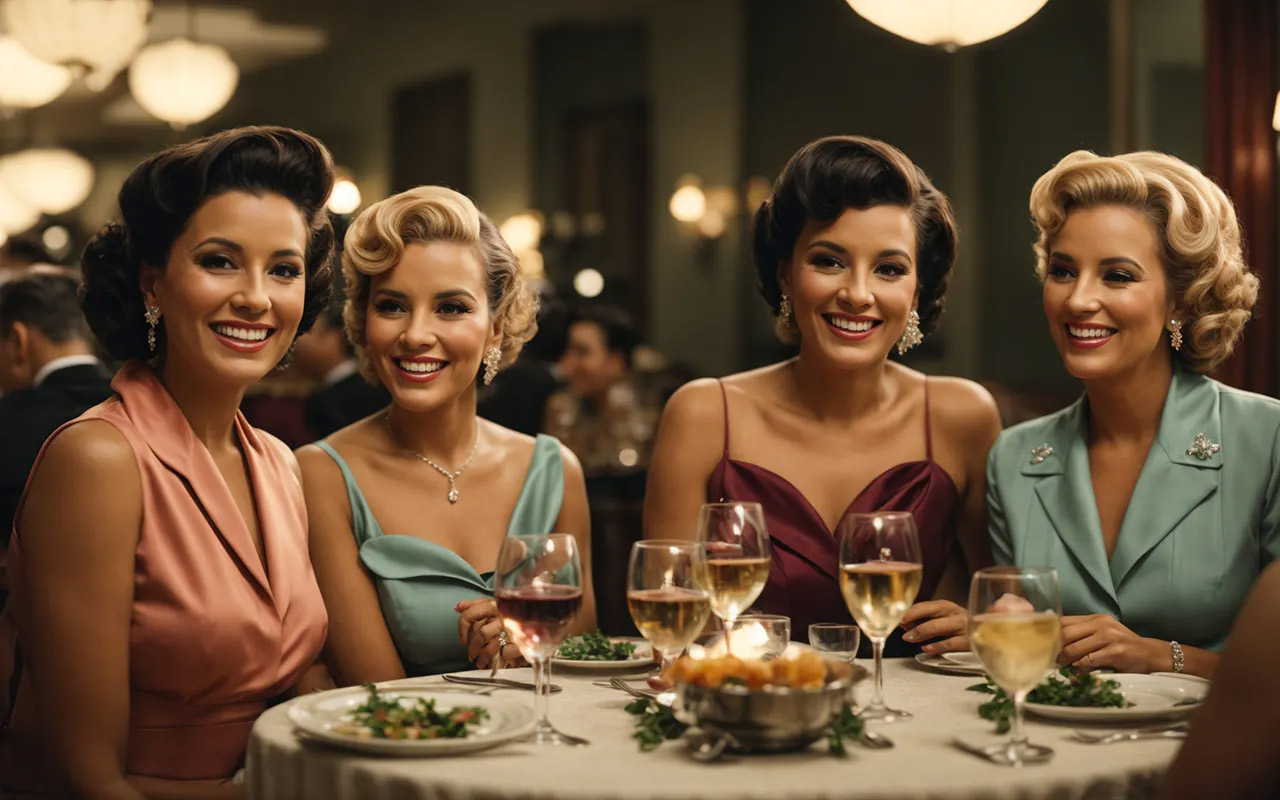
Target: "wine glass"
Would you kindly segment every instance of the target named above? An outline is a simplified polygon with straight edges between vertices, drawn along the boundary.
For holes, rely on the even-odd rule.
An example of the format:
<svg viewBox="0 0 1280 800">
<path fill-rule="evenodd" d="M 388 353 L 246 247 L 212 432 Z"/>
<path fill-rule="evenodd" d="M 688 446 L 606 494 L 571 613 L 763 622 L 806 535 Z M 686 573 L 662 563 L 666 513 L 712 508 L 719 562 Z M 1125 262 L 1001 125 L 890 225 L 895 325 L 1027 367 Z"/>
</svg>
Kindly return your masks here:
<svg viewBox="0 0 1280 800">
<path fill-rule="evenodd" d="M 1052 755 L 1051 748 L 1029 743 L 1023 729 L 1023 708 L 1025 698 L 1053 666 L 1061 647 L 1061 598 L 1057 572 L 1051 568 L 1035 567 L 1001 566 L 983 569 L 974 574 L 970 587 L 968 633 L 971 647 L 992 679 L 1014 702 L 1012 733 L 1009 742 L 985 749 L 989 757 L 997 763 L 1019 767 L 1029 760 L 1042 760 Z"/>
<path fill-rule="evenodd" d="M 684 540 L 642 540 L 633 544 L 629 561 L 627 585 L 627 604 L 633 620 L 642 636 L 661 654 L 664 669 L 681 654 L 702 630 L 710 614 L 710 599 L 705 583 L 706 558 L 701 544 Z"/>
<path fill-rule="evenodd" d="M 550 659 L 566 636 L 581 607 L 583 599 L 582 567 L 578 545 L 573 535 L 562 533 L 509 535 L 501 546 L 495 571 L 495 599 L 504 629 L 533 669 L 536 725 L 530 740 L 538 744 L 569 744 L 551 725 L 548 718 L 548 699 L 550 691 Z"/>
<path fill-rule="evenodd" d="M 850 664 L 854 663 L 860 642 L 861 632 L 857 625 L 844 623 L 814 623 L 809 626 L 808 633 L 809 644 L 817 650 L 825 654 L 829 654 Z"/>
<path fill-rule="evenodd" d="M 791 639 L 791 621 L 789 617 L 782 615 L 749 613 L 738 616 L 732 627 L 738 642 L 738 656 L 744 658 L 751 657 L 767 660 L 779 657 L 786 651 Z"/>
<path fill-rule="evenodd" d="M 760 504 L 753 502 L 704 503 L 699 512 L 696 540 L 704 546 L 707 557 L 707 587 L 710 592 L 711 609 L 725 624 L 726 651 L 731 653 L 730 636 L 734 620 L 756 600 L 768 579 L 771 553 L 770 541 Z"/>
<path fill-rule="evenodd" d="M 884 643 L 915 599 L 921 585 L 923 569 L 919 542 L 913 516 L 908 512 L 878 512 L 848 515 L 837 527 L 840 543 L 840 587 L 851 615 L 873 644 L 874 662 L 873 702 L 861 712 L 865 719 L 887 722 L 912 718 L 909 712 L 889 708 L 884 704 L 882 662 Z"/>
</svg>

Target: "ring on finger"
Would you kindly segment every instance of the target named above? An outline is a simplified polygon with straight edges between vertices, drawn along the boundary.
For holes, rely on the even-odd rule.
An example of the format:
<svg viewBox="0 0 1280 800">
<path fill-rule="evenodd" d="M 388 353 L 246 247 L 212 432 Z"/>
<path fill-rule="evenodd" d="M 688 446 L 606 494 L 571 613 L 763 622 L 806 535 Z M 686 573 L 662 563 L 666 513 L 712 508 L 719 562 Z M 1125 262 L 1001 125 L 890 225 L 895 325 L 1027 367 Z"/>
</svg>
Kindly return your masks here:
<svg viewBox="0 0 1280 800">
<path fill-rule="evenodd" d="M 1092 653 L 1088 653 L 1086 657 L 1089 664 L 1090 669 L 1096 669 L 1096 666 L 1092 657 Z"/>
</svg>

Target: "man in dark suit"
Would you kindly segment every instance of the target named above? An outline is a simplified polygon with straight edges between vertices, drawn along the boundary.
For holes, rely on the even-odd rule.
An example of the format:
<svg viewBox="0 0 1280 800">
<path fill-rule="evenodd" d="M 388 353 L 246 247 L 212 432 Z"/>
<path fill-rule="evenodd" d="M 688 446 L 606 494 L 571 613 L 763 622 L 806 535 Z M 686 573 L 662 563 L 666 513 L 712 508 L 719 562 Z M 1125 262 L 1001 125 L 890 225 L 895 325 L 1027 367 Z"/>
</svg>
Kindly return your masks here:
<svg viewBox="0 0 1280 800">
<path fill-rule="evenodd" d="M 61 425 L 111 396 L 110 374 L 93 354 L 88 330 L 77 301 L 77 279 L 66 270 L 41 267 L 0 285 L 0 493 L 0 543 L 7 546 L 16 507 L 30 470 L 46 438 Z"/>
<path fill-rule="evenodd" d="M 319 384 L 305 402 L 305 423 L 315 438 L 319 439 L 387 407 L 391 396 L 382 386 L 371 384 L 360 375 L 352 347 L 346 337 L 341 303 L 333 303 L 321 314 L 310 332 L 298 339 L 294 354 L 293 363 L 299 371 Z"/>
</svg>

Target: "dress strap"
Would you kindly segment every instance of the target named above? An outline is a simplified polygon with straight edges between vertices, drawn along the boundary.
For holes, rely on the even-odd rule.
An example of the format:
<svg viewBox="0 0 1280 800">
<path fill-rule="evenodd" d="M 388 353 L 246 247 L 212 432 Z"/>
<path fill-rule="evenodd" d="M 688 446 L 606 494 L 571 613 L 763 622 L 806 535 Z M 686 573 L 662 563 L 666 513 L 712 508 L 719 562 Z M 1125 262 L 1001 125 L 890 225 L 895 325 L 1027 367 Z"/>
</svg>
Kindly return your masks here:
<svg viewBox="0 0 1280 800">
<path fill-rule="evenodd" d="M 724 416 L 723 433 L 723 459 L 727 460 L 729 457 L 729 411 L 727 401 L 727 394 L 722 380 L 718 379 L 717 380 L 722 396 Z"/>
<path fill-rule="evenodd" d="M 924 383 L 924 411 L 926 446 L 926 457 L 928 461 L 933 461 L 932 451 L 930 413 L 929 394 L 928 380 L 926 376 Z"/>
<path fill-rule="evenodd" d="M 367 540 L 383 534 L 349 466 L 331 445 L 323 441 L 316 441 L 315 445 L 330 456 L 335 461 L 341 472 L 348 496 L 352 525 L 352 531 L 358 546 L 363 544 Z"/>
</svg>

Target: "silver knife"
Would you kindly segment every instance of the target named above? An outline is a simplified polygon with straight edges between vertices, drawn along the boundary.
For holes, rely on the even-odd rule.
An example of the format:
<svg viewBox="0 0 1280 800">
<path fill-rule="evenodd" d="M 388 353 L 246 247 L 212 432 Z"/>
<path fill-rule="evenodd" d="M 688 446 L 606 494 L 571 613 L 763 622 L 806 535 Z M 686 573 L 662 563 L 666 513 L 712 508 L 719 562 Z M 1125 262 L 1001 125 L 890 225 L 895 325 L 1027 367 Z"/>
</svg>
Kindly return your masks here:
<svg viewBox="0 0 1280 800">
<path fill-rule="evenodd" d="M 503 678 L 489 678 L 443 674 L 443 679 L 450 682 L 471 685 L 486 686 L 533 691 L 536 686 L 532 683 Z M 549 690 L 552 694 L 563 691 L 561 686 L 552 684 Z"/>
</svg>

